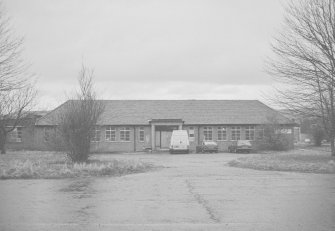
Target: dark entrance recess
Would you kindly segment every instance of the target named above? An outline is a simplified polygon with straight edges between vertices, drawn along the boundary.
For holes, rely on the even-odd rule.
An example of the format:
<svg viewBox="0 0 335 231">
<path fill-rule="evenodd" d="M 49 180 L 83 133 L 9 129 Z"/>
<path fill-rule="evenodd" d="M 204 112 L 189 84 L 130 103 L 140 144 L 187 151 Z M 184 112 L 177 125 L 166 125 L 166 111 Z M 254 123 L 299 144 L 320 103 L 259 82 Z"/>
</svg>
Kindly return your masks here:
<svg viewBox="0 0 335 231">
<path fill-rule="evenodd" d="M 170 142 L 173 129 L 174 130 L 178 130 L 178 126 L 172 125 L 159 125 L 161 126 L 156 126 L 155 139 L 156 137 L 156 148 L 164 149 L 168 149 L 170 145 Z"/>
</svg>

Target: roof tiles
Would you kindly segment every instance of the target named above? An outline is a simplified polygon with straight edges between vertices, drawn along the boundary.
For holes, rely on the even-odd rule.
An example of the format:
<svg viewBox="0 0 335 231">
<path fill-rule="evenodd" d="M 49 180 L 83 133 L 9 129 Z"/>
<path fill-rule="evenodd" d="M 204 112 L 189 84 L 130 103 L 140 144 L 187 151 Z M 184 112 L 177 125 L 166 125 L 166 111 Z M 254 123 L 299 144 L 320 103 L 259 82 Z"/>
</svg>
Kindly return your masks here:
<svg viewBox="0 0 335 231">
<path fill-rule="evenodd" d="M 99 125 L 147 125 L 151 119 L 182 119 L 184 123 L 192 125 L 201 124 L 262 124 L 269 123 L 268 118 L 273 117 L 281 124 L 293 124 L 293 122 L 276 111 L 257 100 L 101 100 L 105 106 L 105 110 L 98 122 Z M 64 109 L 64 105 L 70 101 L 68 101 L 63 104 L 37 121 L 36 125 L 57 125 L 57 115 Z"/>
</svg>

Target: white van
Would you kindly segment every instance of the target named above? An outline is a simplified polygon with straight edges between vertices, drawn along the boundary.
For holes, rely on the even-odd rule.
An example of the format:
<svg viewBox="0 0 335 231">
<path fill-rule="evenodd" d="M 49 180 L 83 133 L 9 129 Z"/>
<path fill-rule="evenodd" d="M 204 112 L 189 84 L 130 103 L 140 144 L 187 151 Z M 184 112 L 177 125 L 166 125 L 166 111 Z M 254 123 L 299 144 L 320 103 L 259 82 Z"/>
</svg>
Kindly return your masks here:
<svg viewBox="0 0 335 231">
<path fill-rule="evenodd" d="M 173 130 L 171 138 L 170 147 L 169 152 L 170 150 L 170 153 L 182 152 L 189 153 L 189 139 L 188 134 L 186 130 Z"/>
</svg>

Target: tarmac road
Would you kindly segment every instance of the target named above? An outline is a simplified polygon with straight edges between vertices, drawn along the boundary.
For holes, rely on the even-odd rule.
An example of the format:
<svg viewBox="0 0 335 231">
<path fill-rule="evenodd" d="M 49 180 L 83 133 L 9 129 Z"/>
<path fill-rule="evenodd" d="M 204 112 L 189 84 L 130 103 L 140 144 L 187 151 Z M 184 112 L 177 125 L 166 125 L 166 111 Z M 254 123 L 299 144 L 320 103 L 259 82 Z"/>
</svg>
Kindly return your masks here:
<svg viewBox="0 0 335 231">
<path fill-rule="evenodd" d="M 335 230 L 335 175 L 262 171 L 233 168 L 226 165 L 228 161 L 243 155 L 225 154 L 200 154 L 180 155 L 158 154 L 135 154 L 111 155 L 116 158 L 140 159 L 164 167 L 154 171 L 117 177 L 64 179 L 60 180 L 0 180 L 0 230 L 186 230 L 293 230 L 315 231 L 322 230 Z"/>
</svg>

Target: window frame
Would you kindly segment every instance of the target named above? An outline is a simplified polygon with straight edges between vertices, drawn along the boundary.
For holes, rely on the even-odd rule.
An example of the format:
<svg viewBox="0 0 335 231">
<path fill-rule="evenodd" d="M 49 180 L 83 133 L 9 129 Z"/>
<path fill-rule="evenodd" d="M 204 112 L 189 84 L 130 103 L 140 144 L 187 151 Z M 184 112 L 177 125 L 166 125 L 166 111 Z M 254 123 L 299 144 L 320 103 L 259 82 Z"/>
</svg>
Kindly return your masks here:
<svg viewBox="0 0 335 231">
<path fill-rule="evenodd" d="M 17 133 L 16 142 L 22 142 L 22 127 L 16 127 Z"/>
<path fill-rule="evenodd" d="M 14 128 L 9 134 L 9 142 L 18 143 L 19 143 L 23 142 L 22 135 L 22 128 L 24 127 L 18 126 Z"/>
<path fill-rule="evenodd" d="M 44 126 L 43 133 L 43 141 L 45 142 L 49 142 L 50 136 L 49 128 L 45 127 Z"/>
<path fill-rule="evenodd" d="M 204 137 L 203 141 L 213 141 L 213 127 L 209 126 L 207 126 L 203 128 L 203 133 Z M 210 134 L 210 138 L 212 139 L 206 139 L 208 134 Z"/>
<path fill-rule="evenodd" d="M 255 126 L 246 126 L 245 129 L 245 139 L 250 141 L 254 141 L 255 140 L 255 136 L 256 132 Z M 253 135 L 252 135 L 252 139 L 249 138 L 251 138 L 250 134 L 251 134 L 250 132 L 252 132 Z"/>
<path fill-rule="evenodd" d="M 105 141 L 108 142 L 114 142 L 118 141 L 116 139 L 116 128 L 113 126 L 110 125 L 106 127 L 105 130 Z M 114 137 L 114 139 L 111 138 Z"/>
<path fill-rule="evenodd" d="M 139 142 L 144 142 L 145 140 L 145 131 L 144 127 L 139 127 Z"/>
<path fill-rule="evenodd" d="M 120 129 L 120 136 L 119 138 L 120 142 L 131 142 L 130 137 L 130 128 L 128 127 L 123 127 L 121 128 Z M 128 140 L 127 137 L 127 133 L 128 135 Z M 123 139 L 124 138 L 126 139 Z"/>
<path fill-rule="evenodd" d="M 93 128 L 95 129 L 90 132 L 92 132 L 91 141 L 92 142 L 101 142 L 101 129 L 97 126 Z"/>
<path fill-rule="evenodd" d="M 231 130 L 231 141 L 236 141 L 241 140 L 241 126 L 233 126 L 229 129 Z M 236 139 L 237 137 L 234 136 L 237 136 L 238 133 L 238 137 L 239 139 Z"/>
<path fill-rule="evenodd" d="M 227 133 L 227 127 L 225 126 L 219 126 L 217 129 L 217 141 L 227 141 L 228 138 Z"/>
<path fill-rule="evenodd" d="M 195 138 L 195 130 L 193 126 L 188 128 L 188 132 L 189 138 Z"/>
<path fill-rule="evenodd" d="M 257 140 L 264 140 L 264 135 L 265 131 L 264 128 L 259 128 L 261 129 L 257 129 Z"/>
</svg>

